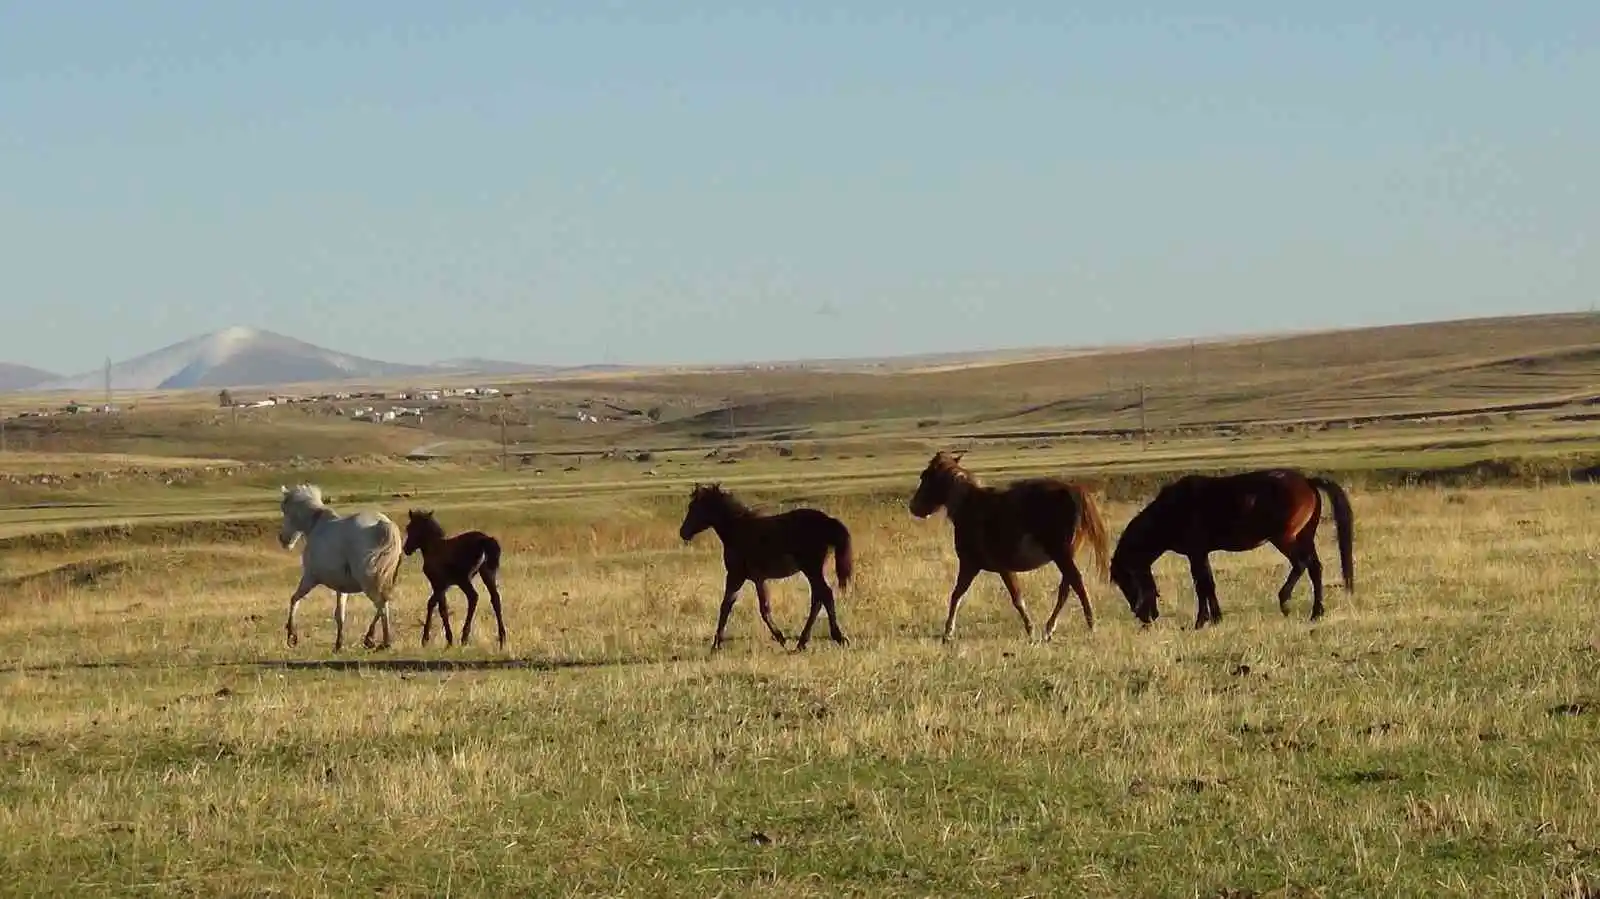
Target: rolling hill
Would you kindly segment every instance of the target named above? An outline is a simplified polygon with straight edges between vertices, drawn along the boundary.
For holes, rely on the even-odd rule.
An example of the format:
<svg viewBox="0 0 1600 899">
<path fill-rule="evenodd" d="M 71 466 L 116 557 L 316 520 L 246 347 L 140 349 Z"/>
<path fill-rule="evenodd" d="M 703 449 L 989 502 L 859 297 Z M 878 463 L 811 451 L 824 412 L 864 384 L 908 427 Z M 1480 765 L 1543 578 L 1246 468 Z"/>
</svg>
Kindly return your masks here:
<svg viewBox="0 0 1600 899">
<path fill-rule="evenodd" d="M 550 367 L 485 360 L 461 360 L 431 365 L 399 364 L 349 355 L 266 330 L 244 327 L 233 327 L 184 340 L 111 366 L 112 386 L 118 390 L 159 390 L 279 385 L 283 384 L 359 380 L 375 380 L 431 375 L 554 373 Z M 98 370 L 64 378 L 42 372 L 30 379 L 25 368 L 12 384 L 5 379 L 6 370 L 0 369 L 0 390 L 95 390 L 104 385 L 105 372 Z"/>
<path fill-rule="evenodd" d="M 57 378 L 56 374 L 28 366 L 0 362 L 0 391 L 20 390 L 32 388 Z"/>
</svg>

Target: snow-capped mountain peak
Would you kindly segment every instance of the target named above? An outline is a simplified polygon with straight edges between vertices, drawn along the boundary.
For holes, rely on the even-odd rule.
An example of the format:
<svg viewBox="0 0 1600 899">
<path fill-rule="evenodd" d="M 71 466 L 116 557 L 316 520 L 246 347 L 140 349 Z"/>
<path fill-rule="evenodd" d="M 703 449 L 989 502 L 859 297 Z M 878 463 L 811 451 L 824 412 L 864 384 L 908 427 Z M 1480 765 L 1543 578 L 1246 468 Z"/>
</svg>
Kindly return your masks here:
<svg viewBox="0 0 1600 899">
<path fill-rule="evenodd" d="M 238 325 L 191 338 L 112 366 L 111 379 L 114 390 L 144 390 L 252 386 L 362 378 L 387 378 L 434 371 L 430 366 L 395 364 L 343 354 L 270 331 Z M 38 389 L 92 390 L 103 386 L 104 371 L 95 371 L 38 385 Z"/>
</svg>

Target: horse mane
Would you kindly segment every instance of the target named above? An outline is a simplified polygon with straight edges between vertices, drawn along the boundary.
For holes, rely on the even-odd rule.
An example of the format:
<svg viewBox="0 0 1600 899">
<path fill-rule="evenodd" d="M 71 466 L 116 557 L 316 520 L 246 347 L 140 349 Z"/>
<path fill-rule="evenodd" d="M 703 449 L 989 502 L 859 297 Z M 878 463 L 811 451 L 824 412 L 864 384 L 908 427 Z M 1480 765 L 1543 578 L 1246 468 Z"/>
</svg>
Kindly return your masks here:
<svg viewBox="0 0 1600 899">
<path fill-rule="evenodd" d="M 418 510 L 412 509 L 409 513 L 408 530 L 415 528 L 421 530 L 428 537 L 441 539 L 445 537 L 444 529 L 434 516 L 432 510 Z"/>
<path fill-rule="evenodd" d="M 972 487 L 979 487 L 983 486 L 980 480 L 977 476 L 960 465 L 960 461 L 964 454 L 952 454 L 940 449 L 930 461 L 929 468 L 942 474 L 951 479 L 965 484 Z"/>
<path fill-rule="evenodd" d="M 708 485 L 696 485 L 691 497 L 693 501 L 710 503 L 732 517 L 740 518 L 753 516 L 754 511 L 730 492 L 724 489 L 719 481 Z"/>
<path fill-rule="evenodd" d="M 1190 488 L 1192 476 L 1185 476 L 1161 487 L 1154 498 L 1132 516 L 1124 528 L 1123 534 L 1117 543 L 1120 551 L 1124 545 L 1139 548 L 1139 552 L 1146 552 L 1143 542 L 1152 538 L 1158 528 L 1165 523 L 1175 505 L 1180 501 L 1180 494 Z"/>
<path fill-rule="evenodd" d="M 315 509 L 325 507 L 324 495 L 320 487 L 316 485 L 307 483 L 301 483 L 291 488 L 286 486 L 282 488 L 285 501 L 291 502 L 296 505 L 304 506 Z"/>
</svg>

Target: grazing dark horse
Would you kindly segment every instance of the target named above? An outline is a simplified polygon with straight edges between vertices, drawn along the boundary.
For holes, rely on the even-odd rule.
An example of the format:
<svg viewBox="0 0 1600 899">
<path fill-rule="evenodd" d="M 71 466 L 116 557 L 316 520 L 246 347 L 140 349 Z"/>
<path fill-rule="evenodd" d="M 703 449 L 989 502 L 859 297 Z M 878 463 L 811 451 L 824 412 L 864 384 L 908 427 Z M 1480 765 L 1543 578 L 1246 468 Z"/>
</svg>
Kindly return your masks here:
<svg viewBox="0 0 1600 899">
<path fill-rule="evenodd" d="M 499 648 L 505 649 L 506 635 L 497 581 L 502 549 L 497 539 L 480 531 L 469 531 L 448 538 L 431 511 L 410 510 L 405 534 L 404 553 L 408 556 L 419 550 L 423 557 L 423 571 L 432 589 L 427 605 L 421 643 L 426 646 L 430 639 L 434 612 L 437 608 L 447 647 L 453 642 L 445 594 L 452 585 L 458 587 L 467 598 L 467 611 L 461 630 L 461 645 L 467 644 L 479 597 L 471 582 L 475 574 L 487 589 L 497 623 Z"/>
<path fill-rule="evenodd" d="M 1122 591 L 1136 617 L 1147 626 L 1159 617 L 1158 592 L 1152 573 L 1153 563 L 1168 550 L 1188 557 L 1197 600 L 1196 630 L 1222 619 L 1208 554 L 1215 552 L 1245 552 L 1270 542 L 1292 565 L 1278 596 L 1280 610 L 1286 615 L 1293 590 L 1303 573 L 1309 572 L 1313 589 L 1312 621 L 1324 615 L 1322 567 L 1314 540 L 1322 509 L 1321 489 L 1332 503 L 1345 590 L 1354 591 L 1352 510 L 1346 492 L 1331 479 L 1307 476 L 1295 469 L 1277 468 L 1223 476 L 1191 474 L 1170 483 L 1131 520 L 1121 536 L 1112 558 L 1111 579 Z"/>
<path fill-rule="evenodd" d="M 1079 485 L 1052 476 L 1021 479 L 1002 487 L 987 487 L 959 464 L 961 457 L 940 451 L 931 458 L 909 503 L 910 513 L 924 519 L 943 507 L 953 525 L 958 569 L 942 640 L 952 640 L 958 610 L 967 591 L 980 571 L 995 571 L 1003 581 L 1030 640 L 1034 630 L 1016 576 L 1053 562 L 1061 574 L 1055 607 L 1044 628 L 1043 640 L 1049 641 L 1071 590 L 1078 596 L 1088 629 L 1093 629 L 1093 609 L 1074 555 L 1085 541 L 1090 544 L 1103 577 L 1107 558 L 1107 537 L 1099 511 L 1088 492 Z"/>
<path fill-rule="evenodd" d="M 810 612 L 795 647 L 798 652 L 807 647 L 813 627 L 821 611 L 826 610 L 831 639 L 842 646 L 849 642 L 838 626 L 834 592 L 824 577 L 824 562 L 832 549 L 840 592 L 848 587 L 853 567 L 850 532 L 840 520 L 813 508 L 801 508 L 770 515 L 754 512 L 718 484 L 695 485 L 678 534 L 686 542 L 710 527 L 722 542 L 726 579 L 712 650 L 719 649 L 724 640 L 724 630 L 739 591 L 747 581 L 754 581 L 760 614 L 775 641 L 784 646 L 787 638 L 772 620 L 766 581 L 803 574 L 811 587 Z"/>
</svg>

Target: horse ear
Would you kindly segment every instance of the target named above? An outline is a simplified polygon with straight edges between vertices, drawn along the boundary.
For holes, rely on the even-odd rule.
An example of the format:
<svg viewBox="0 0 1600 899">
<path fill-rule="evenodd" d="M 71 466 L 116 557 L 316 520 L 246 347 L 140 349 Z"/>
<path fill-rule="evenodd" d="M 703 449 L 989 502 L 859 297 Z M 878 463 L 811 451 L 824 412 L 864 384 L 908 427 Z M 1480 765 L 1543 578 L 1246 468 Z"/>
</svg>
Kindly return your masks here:
<svg viewBox="0 0 1600 899">
<path fill-rule="evenodd" d="M 964 457 L 967 451 L 963 450 L 963 451 L 956 452 L 953 456 L 953 460 L 956 462 L 960 462 Z"/>
<path fill-rule="evenodd" d="M 282 496 L 287 496 L 290 492 L 288 487 L 285 485 L 280 485 L 280 492 Z"/>
</svg>

